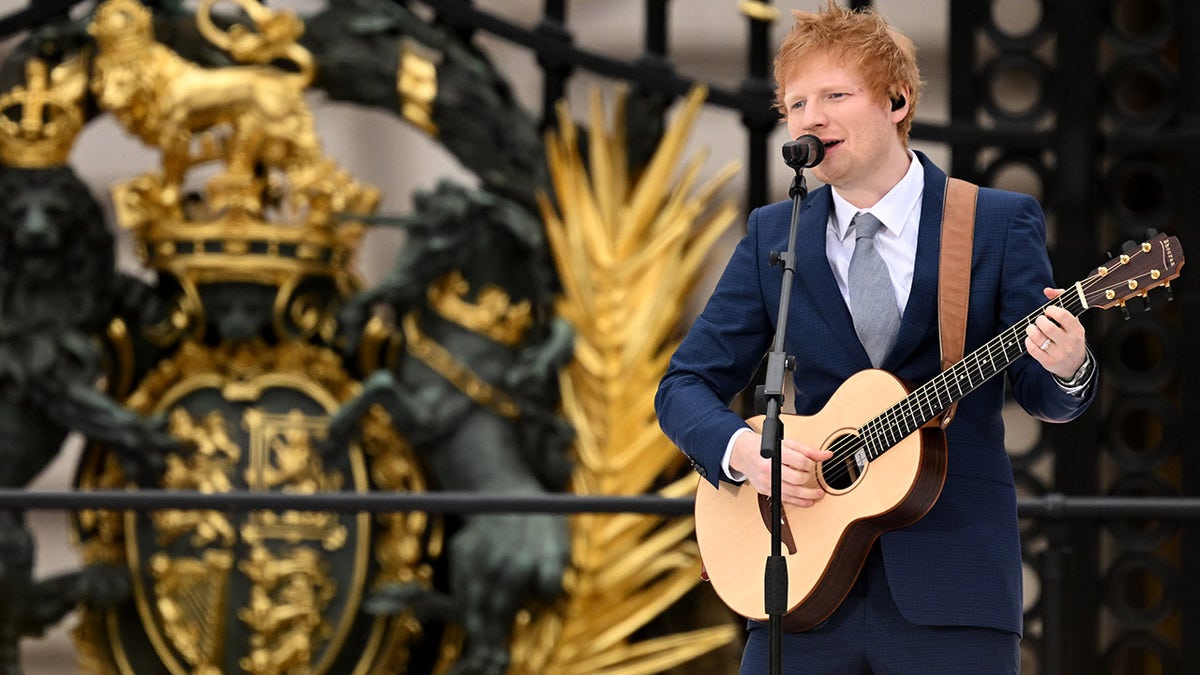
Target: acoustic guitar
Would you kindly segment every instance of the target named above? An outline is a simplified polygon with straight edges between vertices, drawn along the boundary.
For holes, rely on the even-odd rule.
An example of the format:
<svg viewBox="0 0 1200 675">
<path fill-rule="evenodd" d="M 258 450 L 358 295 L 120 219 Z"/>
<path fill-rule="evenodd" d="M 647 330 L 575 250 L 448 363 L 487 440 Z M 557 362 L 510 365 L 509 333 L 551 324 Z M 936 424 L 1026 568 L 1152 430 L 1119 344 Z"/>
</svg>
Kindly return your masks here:
<svg viewBox="0 0 1200 675">
<path fill-rule="evenodd" d="M 939 414 L 1026 354 L 1026 328 L 1054 304 L 1078 315 L 1092 308 L 1110 309 L 1138 296 L 1148 301 L 1148 290 L 1167 285 L 1178 276 L 1185 257 L 1177 238 L 1159 234 L 1102 267 L 914 391 L 888 372 L 875 369 L 859 372 L 841 385 L 819 413 L 809 416 L 783 415 L 784 436 L 833 452 L 832 457 L 818 464 L 815 478 L 827 495 L 810 507 L 783 506 L 782 551 L 787 567 L 787 611 L 782 623 L 787 631 L 807 630 L 827 618 L 840 604 L 852 586 L 874 541 L 885 531 L 912 524 L 925 515 L 938 498 L 946 475 L 947 453 L 944 433 L 935 421 Z M 695 500 L 696 535 L 706 576 L 723 602 L 743 617 L 764 621 L 769 618 L 764 607 L 763 568 L 771 553 L 770 500 L 748 485 L 722 484 L 719 490 L 701 478 Z M 748 422 L 760 431 L 762 416 Z"/>
</svg>

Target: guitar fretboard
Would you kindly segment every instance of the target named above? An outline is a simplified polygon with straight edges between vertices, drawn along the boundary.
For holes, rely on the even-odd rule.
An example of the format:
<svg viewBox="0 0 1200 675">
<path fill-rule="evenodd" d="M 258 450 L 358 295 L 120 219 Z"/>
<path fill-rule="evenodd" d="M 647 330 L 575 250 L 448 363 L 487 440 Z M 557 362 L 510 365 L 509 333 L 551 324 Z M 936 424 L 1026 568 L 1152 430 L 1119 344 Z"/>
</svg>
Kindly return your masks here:
<svg viewBox="0 0 1200 675">
<path fill-rule="evenodd" d="M 868 461 L 875 459 L 955 403 L 1001 372 L 1028 351 L 1025 346 L 1026 329 L 1051 306 L 1062 307 L 1077 316 L 1088 310 L 1078 282 L 1071 289 L 1044 305 L 955 364 L 864 425 L 859 432 Z"/>
</svg>

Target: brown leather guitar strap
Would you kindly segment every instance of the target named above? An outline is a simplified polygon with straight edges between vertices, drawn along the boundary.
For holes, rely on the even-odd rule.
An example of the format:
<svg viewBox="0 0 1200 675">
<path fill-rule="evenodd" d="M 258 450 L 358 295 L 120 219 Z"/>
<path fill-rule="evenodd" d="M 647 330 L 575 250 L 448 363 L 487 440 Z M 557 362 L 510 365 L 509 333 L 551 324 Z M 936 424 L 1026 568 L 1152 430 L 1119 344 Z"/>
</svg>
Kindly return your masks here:
<svg viewBox="0 0 1200 675">
<path fill-rule="evenodd" d="M 956 178 L 948 178 L 942 221 L 938 294 L 939 308 L 939 330 L 941 354 L 941 366 L 943 371 L 962 359 L 964 355 L 966 327 L 969 299 L 971 261 L 973 248 L 973 234 L 978 186 Z M 953 418 L 957 402 L 945 410 L 941 417 L 940 425 L 944 430 Z"/>
</svg>

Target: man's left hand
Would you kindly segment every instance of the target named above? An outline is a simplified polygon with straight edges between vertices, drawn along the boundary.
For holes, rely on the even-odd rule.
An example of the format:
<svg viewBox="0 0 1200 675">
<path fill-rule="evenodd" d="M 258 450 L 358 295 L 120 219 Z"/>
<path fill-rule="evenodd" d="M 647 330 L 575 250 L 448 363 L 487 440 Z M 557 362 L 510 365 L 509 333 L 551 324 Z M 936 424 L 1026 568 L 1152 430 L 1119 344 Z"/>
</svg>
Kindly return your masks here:
<svg viewBox="0 0 1200 675">
<path fill-rule="evenodd" d="M 1026 329 L 1027 336 L 1025 345 L 1031 356 L 1050 372 L 1063 380 L 1070 380 L 1084 363 L 1087 357 L 1084 328 L 1078 318 L 1068 310 L 1057 306 L 1051 306 Z M 1045 288 L 1044 293 L 1047 298 L 1052 300 L 1062 293 L 1063 289 Z"/>
</svg>

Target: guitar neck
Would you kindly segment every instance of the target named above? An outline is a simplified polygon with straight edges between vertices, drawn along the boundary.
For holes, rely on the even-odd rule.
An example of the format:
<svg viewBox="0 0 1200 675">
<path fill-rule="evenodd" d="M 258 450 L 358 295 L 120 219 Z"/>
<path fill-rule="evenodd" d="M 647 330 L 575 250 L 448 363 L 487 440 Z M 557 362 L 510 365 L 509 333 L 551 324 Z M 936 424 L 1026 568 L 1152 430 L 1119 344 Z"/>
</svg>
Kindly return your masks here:
<svg viewBox="0 0 1200 675">
<path fill-rule="evenodd" d="M 994 338 L 865 424 L 858 432 L 865 445 L 862 450 L 868 460 L 873 460 L 999 373 L 1028 352 L 1025 347 L 1026 329 L 1051 306 L 1061 307 L 1077 317 L 1091 308 L 1107 309 L 1124 304 L 1127 299 L 1138 296 L 1148 298 L 1148 290 L 1161 286 L 1169 287 L 1171 281 L 1179 276 L 1184 260 L 1183 252 L 1177 237 L 1158 234 L 1139 245 L 1130 243 L 1122 255 L 1097 268 L 1086 278 Z"/>
<path fill-rule="evenodd" d="M 1089 309 L 1080 283 L 1076 283 L 1071 289 L 1041 307 L 956 363 L 894 405 L 863 425 L 859 434 L 864 440 L 868 459 L 874 459 L 1001 372 L 1028 351 L 1025 346 L 1026 329 L 1051 306 L 1058 306 L 1078 316 Z"/>
</svg>

